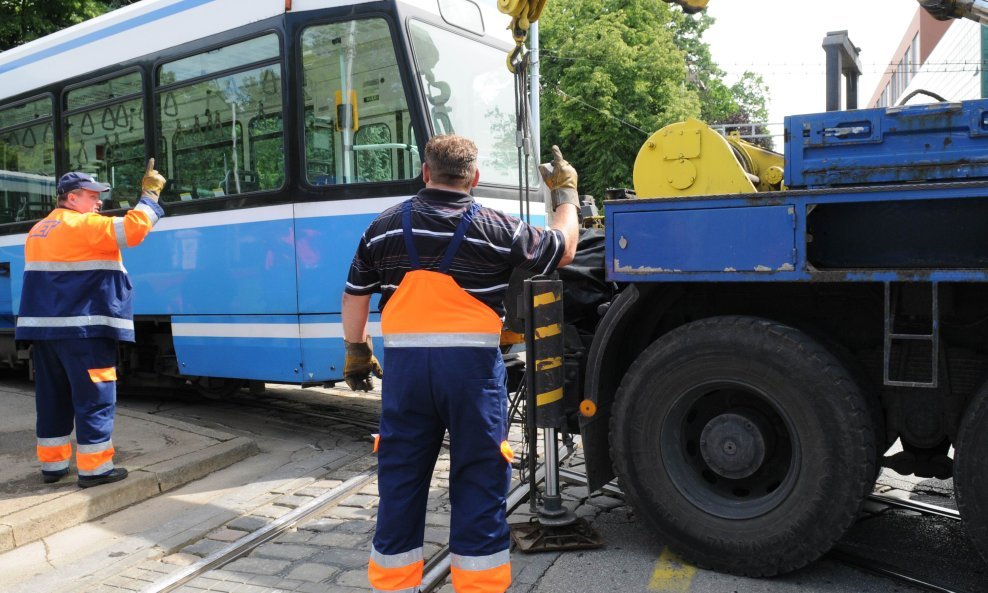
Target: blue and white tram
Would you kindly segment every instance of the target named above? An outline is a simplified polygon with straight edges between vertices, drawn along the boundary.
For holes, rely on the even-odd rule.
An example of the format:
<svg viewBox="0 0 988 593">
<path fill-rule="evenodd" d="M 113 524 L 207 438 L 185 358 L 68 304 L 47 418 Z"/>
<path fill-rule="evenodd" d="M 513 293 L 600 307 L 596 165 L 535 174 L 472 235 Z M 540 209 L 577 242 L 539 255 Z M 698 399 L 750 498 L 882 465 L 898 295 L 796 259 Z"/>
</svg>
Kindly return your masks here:
<svg viewBox="0 0 988 593">
<path fill-rule="evenodd" d="M 214 385 L 228 379 L 308 384 L 340 380 L 343 360 L 340 302 L 347 268 L 361 232 L 377 213 L 421 188 L 419 150 L 432 133 L 455 132 L 474 138 L 480 148 L 482 181 L 475 193 L 482 203 L 518 213 L 519 168 L 515 145 L 514 84 L 504 58 L 513 45 L 493 2 L 466 0 L 145 0 L 0 54 L 0 343 L 0 364 L 24 364 L 25 347 L 14 343 L 11 327 L 20 299 L 25 232 L 53 207 L 52 180 L 68 170 L 85 170 L 114 187 L 104 209 L 110 216 L 133 205 L 146 159 L 152 156 L 169 180 L 161 199 L 167 214 L 142 246 L 124 255 L 135 289 L 136 344 L 121 353 L 121 376 L 192 379 Z M 544 208 L 540 202 L 531 206 L 534 222 L 544 220 Z"/>
</svg>

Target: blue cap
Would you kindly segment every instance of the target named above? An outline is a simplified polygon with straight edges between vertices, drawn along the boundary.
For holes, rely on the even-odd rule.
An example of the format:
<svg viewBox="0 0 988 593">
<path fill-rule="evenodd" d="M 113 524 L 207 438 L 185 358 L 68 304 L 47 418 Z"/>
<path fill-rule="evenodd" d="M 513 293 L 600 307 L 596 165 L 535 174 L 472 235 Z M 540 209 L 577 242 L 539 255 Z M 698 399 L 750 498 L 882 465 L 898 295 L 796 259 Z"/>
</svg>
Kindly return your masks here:
<svg viewBox="0 0 988 593">
<path fill-rule="evenodd" d="M 78 189 L 86 189 L 98 192 L 105 192 L 111 190 L 109 185 L 97 182 L 91 175 L 81 172 L 68 172 L 59 179 L 57 186 L 57 193 L 63 195 Z"/>
</svg>

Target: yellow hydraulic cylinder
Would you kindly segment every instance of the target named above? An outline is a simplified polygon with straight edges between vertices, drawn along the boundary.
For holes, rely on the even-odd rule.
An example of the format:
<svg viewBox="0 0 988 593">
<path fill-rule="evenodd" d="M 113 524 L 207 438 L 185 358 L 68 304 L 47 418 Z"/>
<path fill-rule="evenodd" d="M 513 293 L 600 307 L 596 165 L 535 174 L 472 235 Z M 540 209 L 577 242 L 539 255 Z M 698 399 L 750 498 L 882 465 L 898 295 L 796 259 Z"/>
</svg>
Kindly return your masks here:
<svg viewBox="0 0 988 593">
<path fill-rule="evenodd" d="M 783 156 L 746 142 L 736 135 L 726 138 L 699 120 L 690 118 L 686 121 L 672 124 L 661 129 L 650 136 L 638 153 L 633 170 L 634 188 L 638 198 L 671 197 L 749 193 L 781 189 Z"/>
</svg>

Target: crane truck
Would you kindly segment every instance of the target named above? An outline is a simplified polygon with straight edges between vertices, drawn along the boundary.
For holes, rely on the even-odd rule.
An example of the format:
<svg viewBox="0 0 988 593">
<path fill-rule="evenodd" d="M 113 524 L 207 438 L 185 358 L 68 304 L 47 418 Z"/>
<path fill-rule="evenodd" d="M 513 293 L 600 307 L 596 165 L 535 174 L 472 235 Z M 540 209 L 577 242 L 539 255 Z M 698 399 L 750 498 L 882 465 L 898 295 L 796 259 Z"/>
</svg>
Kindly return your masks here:
<svg viewBox="0 0 988 593">
<path fill-rule="evenodd" d="M 718 133 L 696 119 L 671 125 L 648 137 L 634 164 L 634 191 L 605 202 L 604 271 L 614 293 L 602 295 L 593 321 L 567 319 L 564 400 L 578 415 L 591 491 L 615 477 L 643 522 L 687 561 L 716 570 L 751 576 L 770 576 L 798 569 L 824 554 L 853 524 L 882 467 L 923 477 L 953 478 L 961 517 L 978 551 L 988 558 L 988 292 L 988 100 L 830 112 L 785 118 L 785 156 Z M 937 18 L 986 18 L 984 1 L 918 0 Z M 707 0 L 669 0 L 691 11 L 703 9 Z M 538 10 L 524 12 L 526 26 L 538 18 Z M 897 440 L 901 451 L 885 456 Z"/>
</svg>

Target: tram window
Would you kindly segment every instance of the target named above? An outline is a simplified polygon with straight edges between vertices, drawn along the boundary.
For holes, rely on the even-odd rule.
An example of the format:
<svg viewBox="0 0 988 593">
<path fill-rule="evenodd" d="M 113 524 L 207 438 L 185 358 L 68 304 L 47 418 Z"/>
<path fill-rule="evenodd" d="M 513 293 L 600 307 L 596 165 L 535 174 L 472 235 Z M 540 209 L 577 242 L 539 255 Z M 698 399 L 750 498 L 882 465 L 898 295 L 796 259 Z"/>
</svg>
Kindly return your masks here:
<svg viewBox="0 0 988 593">
<path fill-rule="evenodd" d="M 283 147 L 283 116 L 279 113 L 252 118 L 248 124 L 248 132 L 250 151 L 250 168 L 257 173 L 259 185 L 263 187 L 275 188 L 281 186 L 285 178 Z"/>
<path fill-rule="evenodd" d="M 223 122 L 207 127 L 180 128 L 173 134 L 171 143 L 172 167 L 174 171 L 172 191 L 166 192 L 164 199 L 168 201 L 218 197 L 245 191 L 256 191 L 259 187 L 252 178 L 252 185 L 246 189 L 242 183 L 238 191 L 236 185 L 243 173 L 244 147 L 242 140 L 235 146 L 232 137 L 242 138 L 242 126 L 238 121 L 234 129 L 230 122 Z M 240 175 L 233 177 L 234 168 Z"/>
<path fill-rule="evenodd" d="M 393 140 L 389 127 L 382 123 L 363 125 L 354 136 L 354 142 L 357 178 L 362 181 L 386 181 L 394 179 L 392 151 Z"/>
<path fill-rule="evenodd" d="M 162 65 L 158 72 L 159 83 L 166 86 L 158 91 L 157 101 L 159 114 L 158 142 L 160 154 L 168 155 L 167 177 L 170 181 L 161 197 L 166 202 L 220 197 L 232 194 L 279 189 L 285 181 L 284 166 L 283 97 L 281 64 L 276 61 L 279 49 L 277 36 L 272 34 Z M 273 62 L 232 73 L 223 72 L 234 67 L 242 68 L 263 60 Z M 173 85 L 191 78 L 196 78 L 191 84 Z"/>
<path fill-rule="evenodd" d="M 0 109 L 0 223 L 4 223 L 41 218 L 54 208 L 55 180 L 55 147 L 53 129 L 53 101 L 49 96 Z"/>
<path fill-rule="evenodd" d="M 66 95 L 66 109 L 71 111 L 107 101 L 136 95 L 142 93 L 142 78 L 140 72 L 133 72 L 125 75 L 71 90 Z"/>
<path fill-rule="evenodd" d="M 310 107 L 306 109 L 304 124 L 306 153 L 306 177 L 312 184 L 323 185 L 335 183 L 335 160 L 334 129 L 331 121 L 316 118 Z"/>
<path fill-rule="evenodd" d="M 100 181 L 110 184 L 112 189 L 109 198 L 116 207 L 133 206 L 141 193 L 141 181 L 145 168 L 144 130 L 142 100 L 138 98 L 117 102 L 104 102 L 92 108 L 72 112 L 64 118 L 66 131 L 65 140 L 69 170 L 88 172 Z"/>
<path fill-rule="evenodd" d="M 159 71 L 159 85 L 167 85 L 221 72 L 247 64 L 262 62 L 279 58 L 280 46 L 278 36 L 271 34 L 218 48 L 162 65 Z"/>
<path fill-rule="evenodd" d="M 305 169 L 308 182 L 315 185 L 380 181 L 414 178 L 419 172 L 404 166 L 407 153 L 416 151 L 416 145 L 393 137 L 391 130 L 402 130 L 408 118 L 408 109 L 388 24 L 380 18 L 308 27 L 302 34 L 303 91 L 307 115 L 305 119 Z"/>
<path fill-rule="evenodd" d="M 417 150 L 412 150 L 407 152 L 406 161 L 406 166 L 414 173 L 421 170 L 421 159 Z M 414 128 L 409 121 L 407 128 L 407 133 L 408 143 L 412 146 L 417 146 L 417 142 Z"/>
<path fill-rule="evenodd" d="M 417 72 L 424 88 L 435 133 L 457 133 L 469 137 L 477 144 L 483 181 L 495 184 L 517 185 L 519 168 L 515 142 L 514 89 L 512 77 L 504 66 L 504 51 L 477 42 L 445 30 L 415 20 L 408 22 Z M 533 166 L 530 181 L 533 185 L 539 182 Z"/>
</svg>

